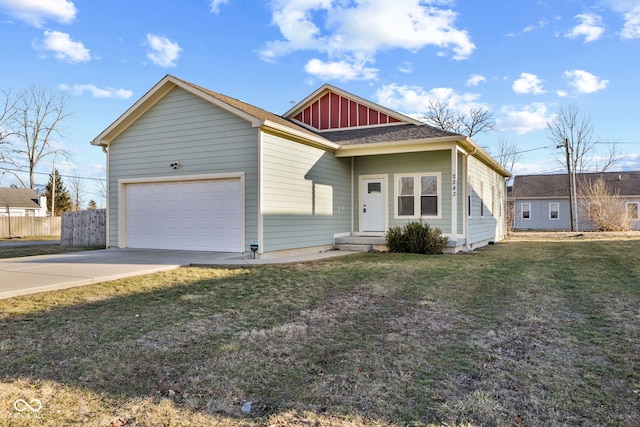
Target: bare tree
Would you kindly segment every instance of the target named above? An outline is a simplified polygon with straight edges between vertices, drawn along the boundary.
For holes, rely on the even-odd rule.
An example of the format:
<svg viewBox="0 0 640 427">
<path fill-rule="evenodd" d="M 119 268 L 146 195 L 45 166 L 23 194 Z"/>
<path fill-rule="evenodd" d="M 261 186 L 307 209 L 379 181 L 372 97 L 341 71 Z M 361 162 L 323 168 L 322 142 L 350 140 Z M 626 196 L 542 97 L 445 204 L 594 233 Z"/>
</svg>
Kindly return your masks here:
<svg viewBox="0 0 640 427">
<path fill-rule="evenodd" d="M 624 157 L 622 153 L 618 150 L 617 143 L 614 142 L 608 146 L 607 155 L 601 159 L 596 159 L 595 165 L 597 170 L 601 172 L 605 172 L 620 162 Z"/>
<path fill-rule="evenodd" d="M 83 201 L 83 196 L 86 187 L 85 182 L 83 179 L 77 176 L 69 178 L 68 184 L 72 205 L 72 210 L 75 211 L 81 210 L 80 207 Z"/>
<path fill-rule="evenodd" d="M 29 173 L 29 188 L 33 189 L 35 185 L 34 172 L 40 161 L 56 153 L 67 156 L 66 152 L 55 147 L 56 138 L 61 138 L 64 121 L 70 117 L 68 98 L 64 94 L 53 92 L 44 87 L 31 86 L 17 95 L 15 105 L 15 112 L 7 123 L 10 128 L 15 139 L 3 150 L 5 159 L 16 169 L 11 172 L 20 182 L 23 186 L 27 187 L 20 177 L 20 172 Z"/>
<path fill-rule="evenodd" d="M 479 133 L 493 130 L 495 126 L 495 121 L 491 112 L 487 109 L 482 107 L 478 108 L 471 108 L 467 114 L 464 114 L 454 111 L 446 101 L 438 100 L 434 101 L 430 101 L 427 109 L 427 113 L 423 115 L 423 119 L 429 124 L 447 131 L 465 135 L 471 137 Z"/>
<path fill-rule="evenodd" d="M 7 155 L 9 144 L 9 139 L 11 132 L 6 126 L 12 119 L 16 113 L 15 104 L 16 106 L 16 99 L 8 92 L 3 91 L 4 99 L 0 108 L 0 169 L 7 169 L 8 166 L 15 167 L 10 156 Z"/>
<path fill-rule="evenodd" d="M 620 196 L 619 192 L 612 191 L 607 185 L 602 177 L 595 180 L 585 180 L 580 184 L 581 191 L 580 197 L 583 202 L 583 207 L 588 213 L 591 222 L 593 222 L 599 230 L 606 231 L 624 231 L 630 228 L 631 220 L 625 200 Z"/>
<path fill-rule="evenodd" d="M 522 159 L 522 152 L 517 144 L 511 140 L 502 138 L 498 139 L 498 153 L 494 156 L 503 167 L 512 175 L 517 163 Z"/>
<path fill-rule="evenodd" d="M 563 155 L 559 162 L 564 165 L 566 169 L 580 174 L 590 169 L 599 167 L 601 172 L 609 169 L 620 161 L 622 157 L 614 144 L 611 148 L 608 159 L 599 165 L 596 155 L 598 140 L 595 136 L 591 116 L 583 111 L 576 105 L 562 106 L 557 115 L 547 125 L 550 134 L 549 138 L 554 142 L 557 148 L 562 150 Z M 569 162 L 564 160 L 567 149 L 569 154 Z"/>
</svg>

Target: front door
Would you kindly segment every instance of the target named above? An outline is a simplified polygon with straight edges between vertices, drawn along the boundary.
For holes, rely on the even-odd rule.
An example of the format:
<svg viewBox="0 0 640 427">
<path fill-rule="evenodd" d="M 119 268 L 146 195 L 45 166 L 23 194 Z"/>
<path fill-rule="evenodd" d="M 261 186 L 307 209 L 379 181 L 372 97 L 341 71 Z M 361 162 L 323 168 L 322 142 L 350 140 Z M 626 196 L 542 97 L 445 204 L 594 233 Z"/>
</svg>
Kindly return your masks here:
<svg viewBox="0 0 640 427">
<path fill-rule="evenodd" d="M 362 209 L 363 215 L 363 232 L 385 232 L 385 213 L 384 209 L 385 191 L 385 181 L 383 178 L 363 179 L 363 205 Z"/>
</svg>

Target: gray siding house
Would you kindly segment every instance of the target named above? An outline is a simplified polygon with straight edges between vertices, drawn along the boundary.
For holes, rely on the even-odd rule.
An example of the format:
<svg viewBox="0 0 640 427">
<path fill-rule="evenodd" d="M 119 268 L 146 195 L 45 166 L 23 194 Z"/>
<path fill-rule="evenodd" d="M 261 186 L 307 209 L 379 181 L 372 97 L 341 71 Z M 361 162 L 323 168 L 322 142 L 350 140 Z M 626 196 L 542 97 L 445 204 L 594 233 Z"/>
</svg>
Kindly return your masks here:
<svg viewBox="0 0 640 427">
<path fill-rule="evenodd" d="M 517 230 L 570 230 L 570 219 L 569 186 L 567 174 L 552 174 L 550 175 L 531 175 L 515 176 L 509 198 L 509 205 L 513 212 L 513 228 Z M 631 220 L 630 228 L 634 230 L 640 230 L 640 221 L 638 217 L 640 200 L 640 172 L 604 172 L 602 173 L 588 173 L 576 174 L 577 189 L 576 224 L 578 230 L 588 231 L 598 229 L 590 217 L 591 210 L 589 201 L 583 197 L 585 186 L 599 179 L 603 181 L 612 194 L 618 194 L 626 205 L 627 212 Z"/>
<path fill-rule="evenodd" d="M 257 243 L 257 256 L 264 258 L 330 250 L 339 239 L 367 236 L 383 240 L 387 228 L 405 224 L 411 220 L 423 220 L 439 228 L 450 238 L 450 252 L 473 249 L 502 239 L 506 233 L 506 179 L 510 174 L 468 137 L 435 128 L 330 85 L 326 84 L 281 116 L 172 76 L 166 76 L 90 143 L 103 149 L 107 157 L 108 198 L 107 247 L 201 250 L 246 253 Z"/>
</svg>

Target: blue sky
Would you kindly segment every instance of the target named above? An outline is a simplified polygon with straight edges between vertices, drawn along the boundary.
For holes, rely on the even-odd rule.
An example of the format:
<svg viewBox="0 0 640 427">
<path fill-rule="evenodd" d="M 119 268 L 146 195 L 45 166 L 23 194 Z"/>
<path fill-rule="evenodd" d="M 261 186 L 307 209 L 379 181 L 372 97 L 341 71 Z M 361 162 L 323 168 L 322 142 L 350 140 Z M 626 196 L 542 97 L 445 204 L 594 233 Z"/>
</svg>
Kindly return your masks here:
<svg viewBox="0 0 640 427">
<path fill-rule="evenodd" d="M 558 172 L 560 154 L 549 139 L 547 123 L 562 106 L 575 105 L 591 116 L 596 136 L 603 142 L 616 142 L 624 157 L 616 170 L 640 170 L 640 1 L 636 0 L 422 0 L 188 0 L 180 1 L 0 0 L 0 47 L 4 60 L 0 72 L 0 90 L 15 92 L 36 84 L 68 94 L 74 116 L 66 124 L 64 137 L 55 143 L 72 154 L 70 161 L 58 158 L 58 168 L 63 175 L 97 178 L 105 177 L 105 155 L 88 143 L 168 73 L 281 115 L 325 82 L 409 115 L 424 113 L 430 100 L 440 99 L 461 112 L 479 106 L 490 109 L 497 121 L 496 131 L 473 138 L 480 144 L 494 151 L 500 139 L 513 141 L 524 152 L 515 174 Z M 89 196 L 102 204 L 91 180 L 87 181 Z M 37 170 L 49 174 L 52 163 L 44 161 Z M 10 178 L 2 176 L 0 186 L 13 184 Z M 609 145 L 603 143 L 597 146 L 604 156 Z"/>
</svg>

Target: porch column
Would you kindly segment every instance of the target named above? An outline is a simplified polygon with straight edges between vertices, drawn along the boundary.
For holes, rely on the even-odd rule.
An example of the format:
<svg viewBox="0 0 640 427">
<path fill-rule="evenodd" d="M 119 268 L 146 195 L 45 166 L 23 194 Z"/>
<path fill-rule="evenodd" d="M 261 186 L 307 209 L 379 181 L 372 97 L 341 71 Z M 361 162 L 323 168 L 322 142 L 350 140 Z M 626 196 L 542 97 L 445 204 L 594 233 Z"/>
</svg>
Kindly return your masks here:
<svg viewBox="0 0 640 427">
<path fill-rule="evenodd" d="M 457 200 L 458 187 L 457 180 L 458 180 L 457 173 L 458 169 L 457 168 L 458 163 L 457 160 L 457 146 L 454 146 L 451 151 L 451 238 L 457 239 L 458 232 L 457 229 L 457 215 L 458 217 Z"/>
</svg>

